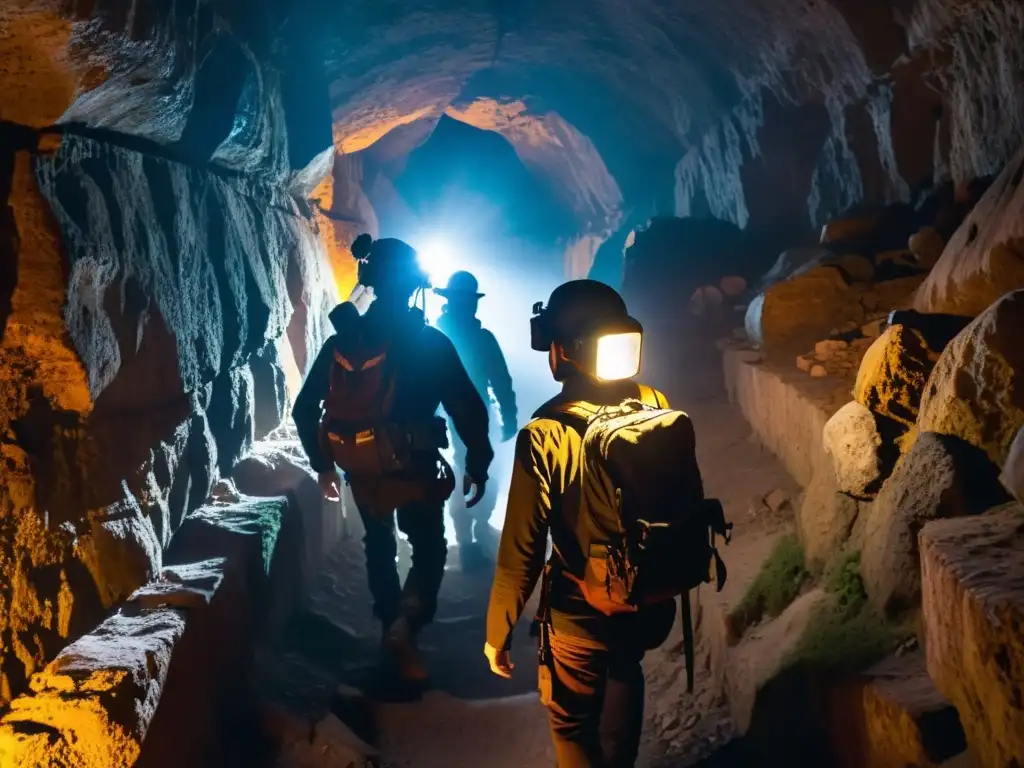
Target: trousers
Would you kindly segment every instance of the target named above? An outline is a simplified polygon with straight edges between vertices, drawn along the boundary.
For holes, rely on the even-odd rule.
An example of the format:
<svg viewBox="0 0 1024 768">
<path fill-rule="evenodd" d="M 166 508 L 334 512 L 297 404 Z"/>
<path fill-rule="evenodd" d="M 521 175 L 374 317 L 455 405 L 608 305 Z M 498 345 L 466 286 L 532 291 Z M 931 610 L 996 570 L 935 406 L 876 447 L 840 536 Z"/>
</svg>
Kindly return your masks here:
<svg viewBox="0 0 1024 768">
<path fill-rule="evenodd" d="M 405 618 L 414 633 L 433 620 L 437 607 L 437 599 L 444 573 L 447 556 L 447 545 L 444 529 L 444 503 L 416 503 L 400 508 L 396 511 L 359 510 L 365 529 L 364 544 L 368 582 L 374 605 L 374 614 L 381 622 L 386 631 L 400 615 Z M 397 562 L 398 547 L 395 528 L 396 518 L 398 529 L 408 537 L 412 552 L 412 566 L 404 584 L 400 583 Z"/>
<path fill-rule="evenodd" d="M 453 429 L 451 431 L 454 453 L 454 469 L 458 488 L 449 501 L 449 510 L 453 523 L 456 541 L 460 546 L 473 543 L 475 533 L 478 540 L 482 539 L 489 533 L 483 529 L 488 524 L 497 503 L 497 483 L 492 480 L 487 483 L 483 497 L 472 509 L 467 508 L 465 498 L 461 491 L 461 480 L 465 473 L 466 448 Z"/>
<path fill-rule="evenodd" d="M 612 650 L 597 650 L 573 644 L 569 637 L 551 635 L 550 646 L 553 667 L 551 678 L 551 700 L 548 706 L 549 722 L 558 768 L 633 768 L 638 755 L 643 721 L 645 682 L 641 663 L 644 655 L 643 647 L 628 646 Z"/>
</svg>

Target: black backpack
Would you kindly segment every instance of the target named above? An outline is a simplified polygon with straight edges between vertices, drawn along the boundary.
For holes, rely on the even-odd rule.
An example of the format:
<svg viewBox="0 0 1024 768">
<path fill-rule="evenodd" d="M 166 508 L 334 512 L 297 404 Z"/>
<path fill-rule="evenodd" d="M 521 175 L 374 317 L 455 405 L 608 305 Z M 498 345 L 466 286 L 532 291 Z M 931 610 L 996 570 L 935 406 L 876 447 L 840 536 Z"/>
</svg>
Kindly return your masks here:
<svg viewBox="0 0 1024 768">
<path fill-rule="evenodd" d="M 579 585 L 587 602 L 606 615 L 634 612 L 645 606 L 682 596 L 684 638 L 687 655 L 688 687 L 692 690 L 692 627 L 688 591 L 714 579 L 720 592 L 728 574 L 716 546 L 716 535 L 730 541 L 732 524 L 726 522 L 720 501 L 704 498 L 703 486 L 695 451 L 695 437 L 691 421 L 686 413 L 660 406 L 655 390 L 641 386 L 641 400 L 628 400 L 617 406 L 599 406 L 579 401 L 559 406 L 553 416 L 582 435 L 580 507 L 574 520 L 570 519 L 586 563 Z"/>
</svg>

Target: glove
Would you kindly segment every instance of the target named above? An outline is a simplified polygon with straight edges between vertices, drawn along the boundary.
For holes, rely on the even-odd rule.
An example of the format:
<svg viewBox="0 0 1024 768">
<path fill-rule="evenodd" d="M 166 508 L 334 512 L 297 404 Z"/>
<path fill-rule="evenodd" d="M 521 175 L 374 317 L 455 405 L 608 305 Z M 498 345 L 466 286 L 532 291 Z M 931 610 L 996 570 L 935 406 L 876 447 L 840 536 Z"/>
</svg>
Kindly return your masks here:
<svg viewBox="0 0 1024 768">
<path fill-rule="evenodd" d="M 483 498 L 486 486 L 486 481 L 482 481 L 478 482 L 472 478 L 469 474 L 465 474 L 463 484 L 463 495 L 469 495 L 472 489 L 472 494 L 466 502 L 466 509 L 471 508 L 477 505 Z"/>
<path fill-rule="evenodd" d="M 335 502 L 340 501 L 341 495 L 341 479 L 338 471 L 322 472 L 318 476 L 318 483 L 324 498 L 329 501 Z"/>
</svg>

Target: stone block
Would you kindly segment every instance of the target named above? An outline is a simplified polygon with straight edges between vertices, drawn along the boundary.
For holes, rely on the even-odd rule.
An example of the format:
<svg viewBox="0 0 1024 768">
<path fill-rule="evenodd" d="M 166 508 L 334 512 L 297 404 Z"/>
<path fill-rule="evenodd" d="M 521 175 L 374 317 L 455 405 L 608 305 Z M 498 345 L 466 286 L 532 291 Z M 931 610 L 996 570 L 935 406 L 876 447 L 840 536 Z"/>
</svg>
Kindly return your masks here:
<svg viewBox="0 0 1024 768">
<path fill-rule="evenodd" d="M 1024 752 L 1024 702 L 1021 697 L 1021 682 L 1024 678 L 1024 552 L 1024 508 L 1014 505 L 978 517 L 937 521 L 927 524 L 920 533 L 922 569 L 923 619 L 928 672 L 940 692 L 956 706 L 970 745 L 984 766 L 1018 765 Z"/>
<path fill-rule="evenodd" d="M 886 441 L 879 426 L 879 418 L 864 406 L 854 401 L 844 406 L 831 417 L 824 427 L 822 438 L 824 449 L 831 459 L 839 491 L 858 499 L 872 499 L 891 472 L 899 451 Z"/>
<path fill-rule="evenodd" d="M 838 768 L 904 768 L 909 765 L 925 768 L 935 768 L 967 750 L 966 738 L 956 709 L 935 687 L 926 670 L 923 653 L 889 657 L 853 679 L 835 686 L 829 695 L 827 718 L 829 735 Z"/>
</svg>

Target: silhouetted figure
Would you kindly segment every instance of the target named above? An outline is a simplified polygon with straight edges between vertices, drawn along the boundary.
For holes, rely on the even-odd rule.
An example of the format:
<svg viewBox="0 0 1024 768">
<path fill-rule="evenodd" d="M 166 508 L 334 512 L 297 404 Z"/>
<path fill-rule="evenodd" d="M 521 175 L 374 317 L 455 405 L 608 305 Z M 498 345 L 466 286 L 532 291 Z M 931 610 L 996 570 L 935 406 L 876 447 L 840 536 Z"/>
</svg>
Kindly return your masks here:
<svg viewBox="0 0 1024 768">
<path fill-rule="evenodd" d="M 403 241 L 391 239 L 372 241 L 364 234 L 353 245 L 353 253 L 360 259 L 359 282 L 373 289 L 374 301 L 363 316 L 349 302 L 338 306 L 330 315 L 336 332 L 321 349 L 295 402 L 293 413 L 298 433 L 326 498 L 339 499 L 341 481 L 335 465 L 344 473 L 366 529 L 364 541 L 369 585 L 374 601 L 374 612 L 384 627 L 383 642 L 406 679 L 421 681 L 427 676 L 415 644 L 417 633 L 434 617 L 447 554 L 443 509 L 456 484 L 454 474 L 439 452 L 448 445 L 444 420 L 436 413 L 441 403 L 467 447 L 463 493 L 476 486 L 468 506 L 474 506 L 486 490 L 487 473 L 493 454 L 488 435 L 488 412 L 448 337 L 425 323 L 421 309 L 410 307 L 411 297 L 427 288 L 427 278 L 418 265 L 415 251 Z M 413 565 L 403 588 L 397 571 L 396 510 L 398 526 L 410 541 Z"/>
<path fill-rule="evenodd" d="M 452 274 L 445 288 L 435 288 L 435 292 L 447 299 L 437 326 L 451 339 L 475 387 L 485 403 L 490 403 L 492 392 L 501 416 L 501 437 L 503 442 L 512 439 L 518 430 L 516 396 L 504 356 L 494 335 L 483 327 L 476 315 L 479 301 L 485 294 L 480 293 L 477 279 L 469 272 L 462 271 Z M 449 504 L 463 568 L 468 571 L 486 567 L 494 555 L 497 543 L 489 523 L 496 501 L 497 494 L 493 483 L 477 506 L 469 511 L 463 499 L 456 497 Z M 456 436 L 454 442 L 456 469 L 465 467 L 466 446 Z"/>
</svg>

